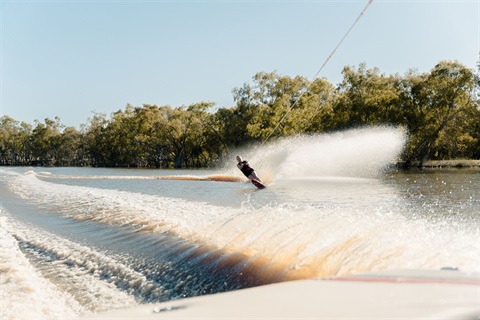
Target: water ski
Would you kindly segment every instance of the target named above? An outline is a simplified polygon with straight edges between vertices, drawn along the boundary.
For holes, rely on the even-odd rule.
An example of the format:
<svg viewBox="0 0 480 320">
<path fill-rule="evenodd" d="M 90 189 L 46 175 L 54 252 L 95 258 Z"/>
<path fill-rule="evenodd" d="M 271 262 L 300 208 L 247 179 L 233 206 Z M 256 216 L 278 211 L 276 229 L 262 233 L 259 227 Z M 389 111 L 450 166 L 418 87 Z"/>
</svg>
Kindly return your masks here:
<svg viewBox="0 0 480 320">
<path fill-rule="evenodd" d="M 253 185 L 257 187 L 259 189 L 263 189 L 267 187 L 264 184 L 257 180 L 253 179 L 249 180 L 251 181 Z"/>
</svg>

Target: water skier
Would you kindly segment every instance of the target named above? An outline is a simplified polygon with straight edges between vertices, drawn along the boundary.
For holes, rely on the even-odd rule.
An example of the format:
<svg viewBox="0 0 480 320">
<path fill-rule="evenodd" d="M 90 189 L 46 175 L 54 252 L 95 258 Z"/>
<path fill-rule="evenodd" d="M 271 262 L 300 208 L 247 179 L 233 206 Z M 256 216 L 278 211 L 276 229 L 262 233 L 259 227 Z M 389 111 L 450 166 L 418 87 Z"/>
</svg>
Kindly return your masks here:
<svg viewBox="0 0 480 320">
<path fill-rule="evenodd" d="M 236 156 L 236 159 L 238 162 L 237 166 L 247 178 L 251 180 L 255 180 L 261 183 L 262 182 L 260 178 L 257 175 L 253 168 L 251 167 L 250 166 L 247 160 L 242 160 L 241 156 Z"/>
</svg>

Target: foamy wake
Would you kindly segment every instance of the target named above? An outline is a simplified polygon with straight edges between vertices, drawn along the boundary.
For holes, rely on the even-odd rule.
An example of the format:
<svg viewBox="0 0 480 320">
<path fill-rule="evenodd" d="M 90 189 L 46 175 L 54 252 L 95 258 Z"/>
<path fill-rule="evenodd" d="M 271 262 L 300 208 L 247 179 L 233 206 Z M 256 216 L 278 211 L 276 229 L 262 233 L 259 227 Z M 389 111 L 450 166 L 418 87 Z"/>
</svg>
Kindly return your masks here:
<svg viewBox="0 0 480 320">
<path fill-rule="evenodd" d="M 11 233 L 11 227 L 0 207 L 0 238 L 0 274 L 2 275 L 0 281 L 1 288 L 0 293 L 1 307 L 1 319 L 56 318 L 71 318 L 84 310 L 77 301 L 70 296 L 61 294 L 56 286 L 37 273 L 36 269 L 34 268 L 19 249 L 18 243 Z"/>
<path fill-rule="evenodd" d="M 137 230 L 154 231 L 160 233 L 173 231 L 189 238 L 194 238 L 197 232 L 232 215 L 232 209 L 210 205 L 206 203 L 197 203 L 180 199 L 169 198 L 117 190 L 98 189 L 94 188 L 62 185 L 39 180 L 34 176 L 27 176 L 19 176 L 15 183 L 11 183 L 12 190 L 27 201 L 47 206 L 52 209 L 56 209 L 65 217 L 81 220 L 100 222 L 115 226 L 127 226 Z"/>
<path fill-rule="evenodd" d="M 138 305 L 139 301 L 135 301 L 135 296 L 141 296 L 143 300 L 161 301 L 163 289 L 152 283 L 142 275 L 115 260 L 89 248 L 9 218 L 7 213 L 0 211 L 0 270 L 2 274 L 1 283 L 2 319 L 52 318 L 56 319 L 69 318 L 91 312 L 96 312 Z M 34 261 L 36 256 L 41 257 L 33 266 L 20 249 L 20 243 Z M 49 257 L 50 261 L 45 261 L 45 257 Z"/>
<path fill-rule="evenodd" d="M 268 205 L 258 208 L 247 202 L 240 208 L 223 207 L 205 203 L 122 191 L 60 185 L 39 180 L 31 176 L 18 176 L 18 180 L 11 186 L 15 193 L 28 201 L 48 206 L 50 210 L 69 218 L 92 221 L 154 233 L 172 233 L 193 243 L 203 244 L 230 252 L 244 254 L 253 263 L 280 268 L 290 278 L 308 278 L 329 275 L 341 275 L 378 270 L 424 268 L 439 269 L 446 266 L 451 266 L 474 271 L 479 262 L 479 257 L 473 253 L 480 251 L 480 246 L 475 240 L 478 235 L 456 230 L 454 226 L 435 226 L 420 220 L 410 221 L 401 214 L 402 208 L 382 208 L 373 203 L 361 208 L 327 207 L 312 207 L 307 204 L 287 203 Z"/>
</svg>

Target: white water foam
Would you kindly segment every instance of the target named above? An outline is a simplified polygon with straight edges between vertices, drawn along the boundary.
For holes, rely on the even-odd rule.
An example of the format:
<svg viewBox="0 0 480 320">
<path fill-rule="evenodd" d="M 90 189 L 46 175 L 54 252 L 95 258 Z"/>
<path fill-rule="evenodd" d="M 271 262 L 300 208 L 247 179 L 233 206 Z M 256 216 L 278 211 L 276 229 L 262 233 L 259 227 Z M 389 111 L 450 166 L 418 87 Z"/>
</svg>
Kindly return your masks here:
<svg viewBox="0 0 480 320">
<path fill-rule="evenodd" d="M 230 208 L 198 202 L 123 191 L 61 185 L 39 180 L 33 176 L 19 176 L 12 187 L 16 194 L 27 200 L 47 205 L 67 217 L 104 223 L 115 226 L 125 226 L 140 230 L 159 233 L 172 232 L 184 239 L 222 249 L 228 252 L 238 252 L 250 257 L 250 261 L 275 266 L 281 266 L 283 270 L 299 277 L 314 277 L 326 275 L 340 275 L 387 269 L 408 269 L 415 268 L 438 269 L 449 266 L 475 271 L 479 263 L 479 256 L 473 253 L 480 251 L 480 246 L 477 242 L 478 234 L 456 230 L 454 226 L 435 226 L 421 220 L 409 221 L 401 214 L 402 208 L 379 208 L 375 202 L 361 208 L 329 207 L 313 207 L 308 204 L 286 203 L 267 205 L 260 208 L 250 206 L 247 201 L 242 208 Z"/>
<path fill-rule="evenodd" d="M 162 296 L 162 288 L 156 288 L 145 277 L 111 258 L 93 250 L 42 230 L 15 220 L 10 215 L 0 208 L 0 270 L 2 274 L 1 283 L 2 319 L 28 319 L 33 318 L 50 319 L 72 318 L 82 314 L 135 306 L 139 304 L 134 298 L 135 294 L 157 300 Z M 39 260 L 34 267 L 19 248 L 19 243 L 23 243 L 33 260 L 38 253 L 45 257 L 50 257 L 51 261 L 45 261 Z"/>
<path fill-rule="evenodd" d="M 1 307 L 1 319 L 5 319 L 58 318 L 72 318 L 84 310 L 71 296 L 61 294 L 57 287 L 40 275 L 21 252 L 15 239 L 10 231 L 11 227 L 1 208 L 0 209 L 1 214 L 0 221 L 0 284 L 1 288 L 0 293 Z"/>
<path fill-rule="evenodd" d="M 366 177 L 370 178 L 377 177 L 382 174 L 385 168 L 398 162 L 406 141 L 406 134 L 402 129 L 389 127 L 372 127 L 328 134 L 318 134 L 307 136 L 298 136 L 281 139 L 261 146 L 254 146 L 248 149 L 237 150 L 236 153 L 242 154 L 244 159 L 248 159 L 259 173 L 274 179 L 308 177 L 323 177 L 327 176 L 344 177 Z M 230 158 L 234 158 L 234 154 Z"/>
</svg>

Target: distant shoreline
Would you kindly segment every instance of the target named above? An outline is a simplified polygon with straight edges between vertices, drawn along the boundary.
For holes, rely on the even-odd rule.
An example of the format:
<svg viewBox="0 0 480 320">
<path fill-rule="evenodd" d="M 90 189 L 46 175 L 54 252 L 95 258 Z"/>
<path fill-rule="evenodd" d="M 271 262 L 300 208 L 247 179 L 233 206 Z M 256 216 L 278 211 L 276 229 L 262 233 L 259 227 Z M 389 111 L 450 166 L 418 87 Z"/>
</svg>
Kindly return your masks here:
<svg viewBox="0 0 480 320">
<path fill-rule="evenodd" d="M 400 169 L 411 169 L 420 168 L 431 169 L 454 168 L 480 168 L 480 160 L 462 159 L 455 160 L 429 160 L 424 162 L 421 167 L 419 162 L 413 162 L 407 167 L 404 162 L 399 162 L 394 165 Z M 135 169 L 146 169 L 169 170 L 196 170 L 211 169 L 215 169 L 214 167 L 204 168 L 150 168 L 146 167 L 142 168 L 132 167 L 97 167 L 100 168 Z M 42 167 L 46 168 L 53 167 L 92 167 L 90 166 L 65 166 L 43 165 L 38 165 L 26 164 L 24 165 L 0 165 L 0 167 Z"/>
<path fill-rule="evenodd" d="M 480 168 L 480 160 L 457 159 L 459 160 L 431 160 L 425 161 L 421 167 L 419 162 L 415 162 L 410 165 L 406 167 L 403 163 L 399 163 L 396 165 L 400 168 L 410 169 L 411 168 L 432 168 L 436 169 L 447 168 Z"/>
</svg>

